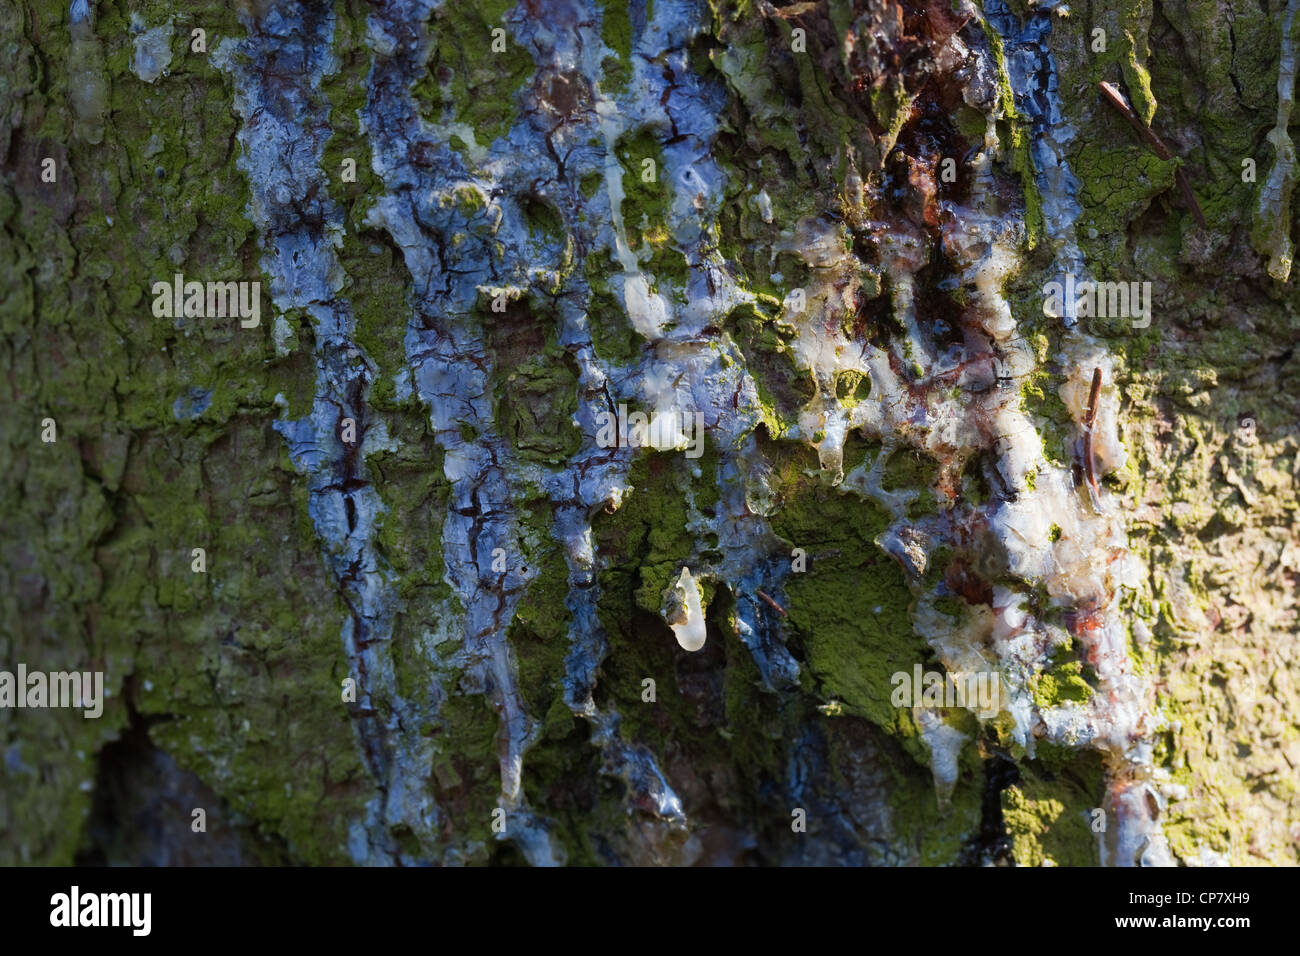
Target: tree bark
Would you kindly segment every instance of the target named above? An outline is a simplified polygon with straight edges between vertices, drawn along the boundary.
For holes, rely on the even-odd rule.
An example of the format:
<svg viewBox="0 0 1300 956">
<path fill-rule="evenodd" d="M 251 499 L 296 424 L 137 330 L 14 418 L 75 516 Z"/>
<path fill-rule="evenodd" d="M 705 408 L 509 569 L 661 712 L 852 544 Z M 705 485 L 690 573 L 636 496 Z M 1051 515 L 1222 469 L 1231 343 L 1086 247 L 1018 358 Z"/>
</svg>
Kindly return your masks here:
<svg viewBox="0 0 1300 956">
<path fill-rule="evenodd" d="M 0 707 L 0 862 L 478 864 L 1293 864 L 1297 861 L 1300 407 L 1292 110 L 1300 0 L 1087 3 L 701 0 L 417 2 L 19 2 L 0 9 L 0 266 L 4 372 L 0 668 L 103 673 L 104 709 Z M 239 311 L 211 283 L 257 283 L 258 308 Z"/>
</svg>

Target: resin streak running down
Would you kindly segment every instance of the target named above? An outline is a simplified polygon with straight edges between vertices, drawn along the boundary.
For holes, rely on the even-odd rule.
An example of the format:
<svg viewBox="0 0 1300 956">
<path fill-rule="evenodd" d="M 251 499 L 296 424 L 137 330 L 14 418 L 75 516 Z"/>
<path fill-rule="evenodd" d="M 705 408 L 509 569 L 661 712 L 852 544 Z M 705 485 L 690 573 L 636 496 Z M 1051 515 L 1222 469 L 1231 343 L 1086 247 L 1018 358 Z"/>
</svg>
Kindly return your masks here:
<svg viewBox="0 0 1300 956">
<path fill-rule="evenodd" d="M 373 542 L 384 506 L 365 478 L 366 455 L 385 446 L 384 428 L 369 425 L 365 399 L 373 373 L 353 340 L 355 323 L 349 302 L 340 296 L 343 277 L 333 243 L 341 228 L 342 214 L 329 199 L 319 164 L 329 112 L 320 87 L 330 69 L 334 18 L 325 10 L 279 4 L 262 18 L 246 17 L 247 39 L 224 39 L 212 57 L 215 64 L 233 76 L 236 108 L 244 120 L 241 164 L 253 186 L 248 216 L 259 227 L 264 270 L 271 278 L 271 298 L 277 311 L 303 310 L 315 328 L 316 395 L 309 418 L 276 422 L 296 466 L 307 475 L 311 493 L 309 511 L 350 616 L 343 625 L 343 640 L 357 687 L 358 733 L 367 764 L 383 795 L 382 805 L 372 802 L 364 826 L 354 825 L 349 847 L 358 863 L 394 863 L 399 855 L 388 833 L 398 823 L 422 834 L 436 830 L 437 810 L 419 791 L 406 788 L 414 769 L 428 761 L 427 745 L 396 730 L 412 722 L 413 708 L 397 694 L 388 643 L 394 606 L 387 570 Z M 379 717 L 373 699 L 381 694 L 392 706 L 386 719 Z M 343 421 L 354 423 L 355 449 L 343 440 Z"/>
<path fill-rule="evenodd" d="M 809 451 L 816 480 L 889 517 L 875 543 L 901 566 L 914 599 L 912 624 L 953 678 L 996 673 L 1001 722 L 1030 758 L 1039 742 L 1106 752 L 1118 834 L 1107 859 L 1159 858 L 1159 831 L 1143 816 L 1149 696 L 1127 658 L 1120 606 L 1123 583 L 1137 573 L 1103 477 L 1123 465 L 1112 360 L 1065 314 L 1058 387 L 1084 452 L 1087 487 L 1046 451 L 1019 388 L 1044 360 L 1022 333 L 1004 288 L 1021 269 L 1027 229 L 998 125 L 1017 121 L 984 29 L 1000 30 L 1019 107 L 1029 113 L 1056 269 L 1085 275 L 1072 227 L 1078 208 L 1063 151 L 1071 136 L 1055 98 L 1045 24 L 1034 16 L 1023 28 L 992 2 L 987 26 L 970 6 L 933 18 L 924 36 L 893 36 L 911 88 L 939 88 L 982 121 L 960 188 L 938 192 L 934 133 L 907 107 L 884 156 L 847 160 L 839 218 L 815 214 L 776 224 L 767 191 L 753 200 L 763 222 L 781 230 L 769 254 L 798 262 L 808 280 L 778 304 L 741 283 L 717 244 L 729 181 L 717 156 L 730 97 L 748 95 L 691 67 L 704 11 L 686 0 L 658 1 L 630 37 L 627 84 L 608 83 L 610 9 L 558 0 L 544 19 L 507 9 L 499 27 L 530 59 L 513 94 L 530 107 L 491 136 L 416 95 L 458 11 L 433 2 L 396 3 L 368 13 L 365 37 L 371 65 L 361 114 L 378 183 L 364 222 L 392 240 L 413 283 L 397 392 L 425 407 L 449 492 L 439 548 L 446 586 L 432 673 L 459 675 L 453 691 L 436 678 L 419 705 L 400 696 L 387 643 L 399 606 L 376 537 L 385 507 L 366 477 L 366 456 L 393 446 L 365 405 L 376 374 L 355 340 L 335 247 L 342 214 L 307 188 L 322 183 L 320 79 L 330 71 L 330 17 L 273 12 L 215 59 L 237 79 L 246 161 L 276 310 L 304 309 L 316 324 L 317 393 L 310 418 L 277 423 L 313 490 L 311 514 L 351 613 L 343 634 L 366 701 L 362 741 L 385 796 L 352 843 L 358 861 L 415 860 L 446 847 L 441 809 L 426 795 L 436 747 L 409 732 L 436 720 L 452 694 L 486 700 L 498 723 L 494 741 L 504 826 L 495 832 L 538 866 L 566 861 L 556 822 L 530 795 L 528 769 L 557 713 L 536 707 L 513 630 L 546 573 L 535 557 L 559 546 L 568 634 L 560 708 L 578 718 L 636 823 L 627 852 L 635 859 L 693 863 L 705 852 L 690 805 L 669 782 L 667 758 L 625 734 L 620 710 L 599 700 L 611 643 L 600 613 L 603 580 L 630 556 L 597 548 L 598 523 L 648 493 L 632 476 L 647 455 L 659 469 L 680 446 L 670 434 L 652 450 L 600 443 L 598 422 L 613 406 L 645 409 L 650 422 L 703 421 L 705 450 L 682 457 L 682 542 L 650 572 L 642 569 L 638 608 L 658 617 L 661 638 L 700 660 L 718 654 L 724 626 L 753 661 L 755 691 L 789 704 L 808 677 L 789 640 L 801 608 L 785 595 L 793 570 L 788 543 L 772 531 L 784 507 L 780 454 Z M 809 747 L 791 767 L 782 800 L 815 799 L 834 827 L 807 835 L 808 858 L 863 861 L 876 829 L 855 834 L 849 795 L 815 790 L 826 769 L 821 738 L 804 734 Z M 811 386 L 784 420 L 765 408 L 760 374 L 727 330 L 742 310 L 771 310 L 790 338 L 787 359 Z M 971 726 L 917 707 L 911 715 L 942 806 L 952 800 Z M 532 349 L 569 377 L 561 390 L 537 396 L 532 416 L 566 410 L 549 428 L 574 431 L 539 453 L 509 394 Z M 1039 703 L 1033 689 L 1052 657 L 1072 647 L 1097 674 L 1098 690 L 1085 702 Z M 935 481 L 890 488 L 885 473 L 894 454 L 913 454 L 938 464 Z M 934 305 L 935 267 L 968 298 L 946 333 Z M 269 96 L 257 65 L 289 57 L 290 95 Z M 891 329 L 864 327 L 859 313 L 870 283 L 894 320 Z M 995 492 L 982 502 L 962 493 L 969 464 Z M 634 191 L 653 183 L 657 221 L 635 211 Z M 880 784 L 871 783 L 873 828 L 890 829 Z M 878 445 L 861 463 L 846 461 L 846 449 L 861 439 Z M 339 442 L 341 420 L 356 423 L 359 450 Z M 296 31 L 307 39 L 274 54 L 269 41 Z M 870 384 L 867 395 L 844 395 L 845 376 Z M 419 850 L 393 845 L 396 831 L 412 836 Z M 627 332 L 624 351 L 596 348 Z M 372 691 L 392 705 L 373 717 Z M 966 598 L 958 615 L 943 610 L 955 595 Z"/>
<path fill-rule="evenodd" d="M 1078 514 L 1080 522 L 1098 528 L 1090 545 L 1077 552 L 1078 570 L 1055 591 L 1073 600 L 1071 636 L 1081 642 L 1102 686 L 1095 697 L 1096 743 L 1107 751 L 1108 792 L 1106 812 L 1113 814 L 1118 825 L 1101 835 L 1101 857 L 1104 863 L 1166 865 L 1173 863 L 1151 808 L 1160 801 L 1151 779 L 1151 751 L 1157 716 L 1151 712 L 1152 691 L 1133 670 L 1126 619 L 1121 603 L 1125 587 L 1132 591 L 1145 573 L 1129 549 L 1120 506 L 1114 495 L 1097 488 L 1096 471 L 1110 472 L 1122 466 L 1126 457 L 1118 433 L 1113 364 L 1100 343 L 1079 331 L 1071 303 L 1063 316 L 1066 329 L 1061 356 L 1068 370 L 1059 394 L 1079 427 L 1085 481 L 1091 500 L 1085 511 L 1077 493 L 1053 503 L 1051 515 L 1063 506 Z M 1001 0 L 986 0 L 989 25 L 1001 35 L 1016 105 L 1028 118 L 1034 130 L 1036 178 L 1057 275 L 1087 275 L 1073 234 L 1080 210 L 1077 198 L 1078 182 L 1070 170 L 1063 150 L 1076 133 L 1065 119 L 1057 87 L 1057 74 L 1048 43 L 1055 4 L 1040 5 L 1022 23 Z"/>
</svg>

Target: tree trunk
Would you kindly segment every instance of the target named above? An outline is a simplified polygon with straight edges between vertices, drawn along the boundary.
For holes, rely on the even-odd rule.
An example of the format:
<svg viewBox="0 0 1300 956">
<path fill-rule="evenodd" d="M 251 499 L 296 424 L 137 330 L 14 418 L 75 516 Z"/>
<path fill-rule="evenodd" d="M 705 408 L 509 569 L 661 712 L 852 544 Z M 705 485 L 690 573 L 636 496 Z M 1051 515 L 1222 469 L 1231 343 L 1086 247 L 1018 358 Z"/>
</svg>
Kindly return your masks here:
<svg viewBox="0 0 1300 956">
<path fill-rule="evenodd" d="M 1300 0 L 1083 3 L 715 0 L 215 3 L 20 1 L 0 9 L 7 68 L 0 83 L 4 504 L 1 703 L 0 862 L 887 864 L 1296 863 L 1298 850 L 1297 533 L 1300 302 L 1290 270 L 1296 157 L 1289 134 Z M 103 706 L 17 707 L 17 669 L 103 674 Z"/>
</svg>

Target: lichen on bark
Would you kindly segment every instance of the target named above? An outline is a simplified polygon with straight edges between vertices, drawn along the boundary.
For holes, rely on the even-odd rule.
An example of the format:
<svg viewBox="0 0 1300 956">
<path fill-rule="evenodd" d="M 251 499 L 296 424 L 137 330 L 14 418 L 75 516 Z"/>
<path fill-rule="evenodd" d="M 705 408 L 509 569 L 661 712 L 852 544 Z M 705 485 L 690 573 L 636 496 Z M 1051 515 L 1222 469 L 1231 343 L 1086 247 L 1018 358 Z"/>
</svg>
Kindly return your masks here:
<svg viewBox="0 0 1300 956">
<path fill-rule="evenodd" d="M 1284 269 L 1295 227 L 1288 85 L 1295 3 L 1194 0 L 1101 7 L 891 0 L 447 3 L 80 1 L 60 7 L 25 0 L 0 12 L 11 67 L 0 82 L 0 310 L 9 411 L 0 422 L 7 526 L 0 569 L 0 663 L 105 672 L 105 716 L 0 709 L 0 862 L 56 863 L 170 858 L 319 863 L 965 864 L 1296 863 L 1296 707 L 1297 301 Z M 150 286 L 173 277 L 262 282 L 262 323 L 152 315 Z M 1043 312 L 1043 284 L 1064 274 L 1153 285 L 1151 326 Z M 895 705 L 891 678 L 916 666 L 950 676 L 994 670 L 1003 698 L 996 715 Z M 598 443 L 600 417 L 618 407 L 703 414 L 704 454 Z M 214 842 L 183 827 L 113 827 L 123 805 L 187 814 L 176 797 L 206 801 Z M 692 654 L 673 639 L 682 569 L 698 584 L 707 641 Z M 1158 159 L 1095 91 L 1115 82 L 1176 156 Z M 1198 229 L 1174 183 L 1184 171 L 1210 226 Z M 160 798 L 142 767 L 172 782 Z"/>
</svg>

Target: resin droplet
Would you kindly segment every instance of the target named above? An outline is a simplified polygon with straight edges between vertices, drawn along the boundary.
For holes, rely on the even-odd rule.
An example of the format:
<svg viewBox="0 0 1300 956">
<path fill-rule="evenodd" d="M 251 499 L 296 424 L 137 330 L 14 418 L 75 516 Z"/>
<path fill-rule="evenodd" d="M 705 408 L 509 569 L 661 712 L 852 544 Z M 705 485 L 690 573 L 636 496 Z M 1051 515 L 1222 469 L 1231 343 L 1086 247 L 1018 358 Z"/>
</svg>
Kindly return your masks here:
<svg viewBox="0 0 1300 956">
<path fill-rule="evenodd" d="M 688 652 L 698 651 L 704 646 L 706 639 L 706 625 L 701 603 L 699 588 L 689 569 L 684 567 L 674 588 L 675 598 L 681 603 L 669 619 L 669 623 L 680 646 Z"/>
</svg>

